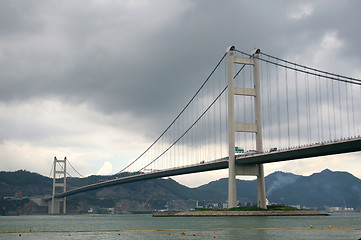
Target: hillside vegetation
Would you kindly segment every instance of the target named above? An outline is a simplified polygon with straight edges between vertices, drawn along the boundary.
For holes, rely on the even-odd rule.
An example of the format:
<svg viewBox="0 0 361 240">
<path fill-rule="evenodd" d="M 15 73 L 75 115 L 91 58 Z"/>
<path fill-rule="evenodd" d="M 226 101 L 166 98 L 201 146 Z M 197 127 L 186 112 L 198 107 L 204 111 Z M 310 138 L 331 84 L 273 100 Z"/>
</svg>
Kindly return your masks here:
<svg viewBox="0 0 361 240">
<path fill-rule="evenodd" d="M 189 188 L 178 183 L 170 178 L 167 179 L 156 179 L 120 185 L 91 191 L 68 197 L 67 213 L 78 213 L 87 212 L 89 208 L 114 208 L 118 212 L 125 211 L 165 209 L 183 210 L 196 207 L 196 201 L 200 204 L 211 203 L 223 203 L 227 201 L 228 187 L 228 178 L 220 179 L 196 188 Z M 271 174 L 266 177 L 266 194 L 269 202 L 287 205 L 299 205 L 323 210 L 325 206 L 344 206 L 356 208 L 361 204 L 361 180 L 346 172 L 335 172 L 327 170 L 307 176 L 296 175 L 291 173 L 277 172 Z M 23 170 L 13 172 L 0 172 L 0 201 L 3 206 L 15 205 L 4 200 L 4 197 L 18 197 L 20 191 L 23 197 L 46 196 L 52 194 L 52 179 L 41 175 Z M 239 202 L 251 204 L 257 202 L 257 181 L 245 181 L 237 180 L 237 193 Z M 68 189 L 114 178 L 120 176 L 90 176 L 86 178 L 67 178 Z"/>
</svg>

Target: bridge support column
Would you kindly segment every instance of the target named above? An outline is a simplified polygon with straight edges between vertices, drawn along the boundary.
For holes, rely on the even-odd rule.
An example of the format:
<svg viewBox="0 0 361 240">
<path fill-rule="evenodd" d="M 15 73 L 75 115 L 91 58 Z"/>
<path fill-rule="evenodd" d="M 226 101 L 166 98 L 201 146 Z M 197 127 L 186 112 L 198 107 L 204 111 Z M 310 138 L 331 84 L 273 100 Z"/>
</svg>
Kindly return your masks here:
<svg viewBox="0 0 361 240">
<path fill-rule="evenodd" d="M 48 209 L 48 213 L 51 214 L 60 214 L 61 207 L 61 203 L 63 203 L 62 210 L 63 214 L 66 214 L 66 197 L 58 199 L 59 198 L 55 198 L 56 191 L 58 187 L 62 188 L 62 191 L 65 192 L 66 190 L 66 162 L 67 158 L 65 156 L 64 160 L 59 160 L 55 157 L 54 156 L 53 171 L 53 187 L 52 198 L 49 202 Z M 61 166 L 61 170 L 57 170 L 57 165 Z M 61 177 L 57 178 L 58 174 Z"/>
<path fill-rule="evenodd" d="M 265 190 L 265 186 L 264 169 L 263 164 L 259 164 L 261 165 L 258 165 L 257 185 L 257 206 L 264 209 L 267 209 L 266 197 Z"/>
<path fill-rule="evenodd" d="M 259 62 L 259 56 L 260 50 L 258 49 L 253 52 L 254 65 L 253 72 L 254 83 L 255 95 L 255 118 L 257 131 L 256 132 L 256 148 L 258 152 L 263 152 L 262 131 L 262 124 L 261 101 L 260 79 Z M 267 208 L 266 201 L 265 187 L 264 168 L 263 164 L 258 165 L 257 186 L 258 199 L 257 204 L 258 207 L 266 209 Z"/>
<path fill-rule="evenodd" d="M 229 175 L 228 198 L 228 207 L 232 208 L 237 206 L 236 175 L 253 175 L 257 176 L 257 191 L 258 195 L 257 206 L 263 208 L 267 208 L 266 203 L 264 171 L 263 165 L 256 165 L 245 167 L 236 166 L 235 161 L 235 132 L 242 132 L 255 133 L 256 137 L 256 150 L 263 153 L 262 134 L 261 100 L 260 84 L 259 63 L 258 59 L 260 50 L 258 49 L 253 52 L 253 58 L 234 57 L 235 46 L 231 46 L 227 48 L 227 59 L 228 58 L 227 64 L 228 98 L 228 133 L 229 155 Z M 255 123 L 235 123 L 235 114 L 234 101 L 235 95 L 249 96 L 254 97 Z M 234 64 L 237 63 L 247 65 L 253 65 L 253 74 L 254 88 L 234 88 Z"/>
<path fill-rule="evenodd" d="M 48 214 L 60 214 L 60 200 L 55 198 L 53 199 L 51 199 L 48 203 Z"/>
<path fill-rule="evenodd" d="M 261 165 L 236 165 L 235 171 L 235 175 L 258 176 L 257 177 L 257 205 L 258 207 L 266 209 L 267 208 L 265 190 L 264 172 L 263 168 L 263 164 L 259 164 Z"/>
<path fill-rule="evenodd" d="M 228 59 L 227 64 L 227 70 L 228 74 L 227 78 L 228 84 L 228 133 L 229 155 L 228 164 L 229 172 L 228 195 L 228 208 L 232 208 L 237 206 L 236 178 L 235 152 L 235 124 L 234 97 L 235 93 L 234 92 L 234 85 L 233 81 L 234 71 L 234 46 L 230 46 L 227 50 L 227 55 Z"/>
</svg>

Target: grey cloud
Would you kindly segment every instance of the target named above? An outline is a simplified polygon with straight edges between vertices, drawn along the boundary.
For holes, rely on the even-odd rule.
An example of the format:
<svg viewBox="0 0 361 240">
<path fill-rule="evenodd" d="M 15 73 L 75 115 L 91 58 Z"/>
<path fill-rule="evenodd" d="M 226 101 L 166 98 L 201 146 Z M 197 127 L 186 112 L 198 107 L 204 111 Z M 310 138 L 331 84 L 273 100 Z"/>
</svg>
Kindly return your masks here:
<svg viewBox="0 0 361 240">
<path fill-rule="evenodd" d="M 29 5 L 17 2 L 16 7 L 3 3 L 2 11 L 11 13 L 3 15 L 2 19 L 10 25 L 1 24 L 2 54 L 0 58 L 1 78 L 1 97 L 2 102 L 19 101 L 47 97 L 56 97 L 62 100 L 77 103 L 87 102 L 106 114 L 117 112 L 127 112 L 137 117 L 150 119 L 165 118 L 170 120 L 185 103 L 205 79 L 228 45 L 233 44 L 243 51 L 250 51 L 255 45 L 276 56 L 288 55 L 301 52 L 306 47 L 313 44 L 328 30 L 337 30 L 347 45 L 345 55 L 354 55 L 357 59 L 358 45 L 356 39 L 359 34 L 344 25 L 342 18 L 348 13 L 344 21 L 348 22 L 358 16 L 353 2 L 338 3 L 332 9 L 327 2 L 309 2 L 315 6 L 311 15 L 299 20 L 288 19 L 288 12 L 300 6 L 294 3 L 272 2 L 264 1 L 257 4 L 235 1 L 223 2 L 213 1 L 209 2 L 201 1 L 185 4 L 177 1 L 180 11 L 173 10 L 169 12 L 161 5 L 165 2 L 155 2 L 151 9 L 130 7 L 125 4 L 114 4 L 114 6 L 97 6 L 87 1 L 74 2 L 33 2 Z M 13 46 L 9 39 L 9 35 L 18 38 Z M 157 16 L 166 14 L 164 18 Z M 32 11 L 26 12 L 29 7 Z"/>
<path fill-rule="evenodd" d="M 53 152 L 71 153 L 86 162 L 89 158 L 114 160 L 113 167 L 129 160 L 126 156 L 135 156 L 139 145 L 146 145 L 157 137 L 181 110 L 206 78 L 229 45 L 235 45 L 239 50 L 250 52 L 256 47 L 269 54 L 307 65 L 315 62 L 329 71 L 346 74 L 361 72 L 360 46 L 359 41 L 361 32 L 357 30 L 359 3 L 355 1 L 235 1 L 205 1 L 91 1 L 21 0 L 0 1 L 0 95 L 1 119 L 0 141 L 11 144 L 0 146 L 7 154 L 0 159 L 5 164 L 5 158 L 13 158 L 18 167 L 24 165 L 22 157 L 30 152 L 44 160 Z M 333 31 L 344 45 L 338 49 L 332 49 L 322 62 L 313 56 L 324 35 Z M 291 19 L 289 14 L 301 12 L 303 5 L 309 5 L 311 11 L 298 19 Z M 48 100 L 52 101 L 49 110 L 36 111 Z M 189 135 L 194 144 L 199 136 L 194 132 Z M 265 128 L 264 139 L 273 145 Z M 130 148 L 125 157 L 118 149 Z M 60 104 L 59 111 L 52 109 L 53 104 Z M 286 119 L 283 114 L 281 121 L 285 130 Z M 290 121 L 293 127 L 296 120 L 294 113 Z M 224 125 L 226 121 L 223 113 L 220 123 Z M 32 111 L 39 112 L 38 116 L 31 116 Z M 29 107 L 28 112 L 22 112 L 24 106 Z M 35 171 L 43 165 L 32 166 Z M 271 125 L 264 118 L 265 127 Z M 274 125 L 277 118 L 272 114 Z M 294 105 L 294 94 L 290 103 Z M 28 146 L 23 149 L 17 145 Z M 269 116 L 267 110 L 263 116 Z M 20 120 L 26 116 L 29 120 Z M 74 152 L 81 153 L 82 158 Z"/>
</svg>

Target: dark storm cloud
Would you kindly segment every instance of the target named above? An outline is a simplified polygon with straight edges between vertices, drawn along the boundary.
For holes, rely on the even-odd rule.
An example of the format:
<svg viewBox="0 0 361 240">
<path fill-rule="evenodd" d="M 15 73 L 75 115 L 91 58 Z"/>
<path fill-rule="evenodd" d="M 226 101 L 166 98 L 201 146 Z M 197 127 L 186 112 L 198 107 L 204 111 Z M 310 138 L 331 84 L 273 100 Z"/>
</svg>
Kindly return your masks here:
<svg viewBox="0 0 361 240">
<path fill-rule="evenodd" d="M 90 104 L 105 114 L 126 112 L 136 117 L 151 119 L 164 118 L 170 120 L 187 101 L 208 75 L 229 44 L 234 44 L 239 49 L 249 52 L 256 47 L 277 56 L 298 54 L 310 44 L 316 44 L 326 31 L 338 31 L 339 37 L 345 41 L 345 50 L 341 56 L 358 58 L 360 47 L 356 40 L 360 34 L 349 25 L 356 22 L 357 17 L 356 2 L 307 2 L 303 4 L 296 2 L 273 2 L 263 1 L 257 4 L 246 1 L 206 1 L 169 3 L 158 1 L 153 3 L 139 2 L 139 6 L 132 6 L 130 2 L 123 3 L 95 1 L 59 2 L 55 1 L 33 2 L 2 2 L 1 41 L 0 67 L 1 71 L 1 102 L 24 101 L 31 99 L 54 97 L 69 102 Z M 309 5 L 311 9 L 302 16 L 302 5 Z"/>
<path fill-rule="evenodd" d="M 249 53 L 256 47 L 269 54 L 314 67 L 360 78 L 361 70 L 360 43 L 361 33 L 358 29 L 360 4 L 356 1 L 204 1 L 150 1 L 82 0 L 78 1 L 36 0 L 0 0 L 0 160 L 5 171 L 23 168 L 48 174 L 47 165 L 55 154 L 65 155 L 82 165 L 87 173 L 96 172 L 104 162 L 109 160 L 115 169 L 119 170 L 162 132 L 185 105 L 210 73 L 229 45 L 235 45 L 238 49 Z M 289 103 L 294 106 L 295 99 L 293 95 Z M 220 121 L 226 122 L 223 114 Z"/>
</svg>

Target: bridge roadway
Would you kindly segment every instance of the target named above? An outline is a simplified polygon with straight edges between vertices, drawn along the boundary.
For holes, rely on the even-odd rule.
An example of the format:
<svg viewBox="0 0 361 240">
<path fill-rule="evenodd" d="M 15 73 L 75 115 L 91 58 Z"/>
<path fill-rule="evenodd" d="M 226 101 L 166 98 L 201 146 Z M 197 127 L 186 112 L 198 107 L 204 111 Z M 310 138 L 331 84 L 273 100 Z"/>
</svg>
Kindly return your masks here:
<svg viewBox="0 0 361 240">
<path fill-rule="evenodd" d="M 301 159 L 316 157 L 361 151 L 361 137 L 331 142 L 322 143 L 272 152 L 259 153 L 250 155 L 236 156 L 236 165 L 248 165 L 268 163 Z M 208 171 L 228 168 L 228 157 L 208 162 L 191 165 L 178 168 L 168 169 L 158 171 L 154 171 L 150 173 L 143 173 L 105 181 L 77 188 L 61 193 L 56 194 L 54 198 L 61 198 L 88 191 L 111 186 L 133 182 L 164 177 L 165 177 Z M 47 198 L 43 200 L 51 200 Z"/>
</svg>

